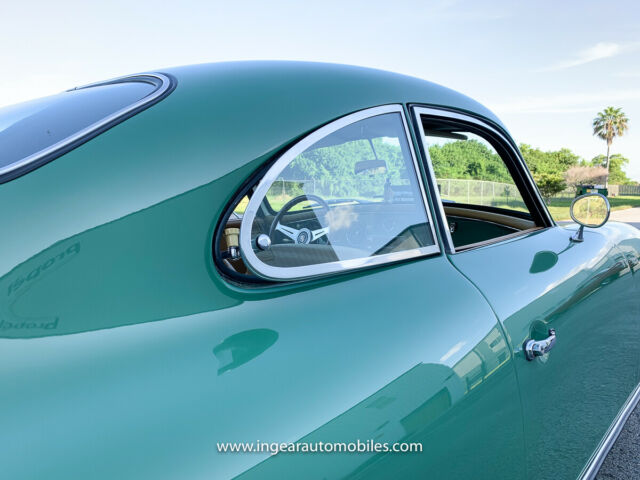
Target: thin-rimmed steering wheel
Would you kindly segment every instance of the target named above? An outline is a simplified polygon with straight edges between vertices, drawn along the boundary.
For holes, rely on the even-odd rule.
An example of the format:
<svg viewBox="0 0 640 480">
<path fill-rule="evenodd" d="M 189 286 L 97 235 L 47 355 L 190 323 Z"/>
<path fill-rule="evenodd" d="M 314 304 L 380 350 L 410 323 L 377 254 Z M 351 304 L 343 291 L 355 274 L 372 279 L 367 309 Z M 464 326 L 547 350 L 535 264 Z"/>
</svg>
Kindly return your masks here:
<svg viewBox="0 0 640 480">
<path fill-rule="evenodd" d="M 276 230 L 297 244 L 308 244 L 316 241 L 324 236 L 327 236 L 330 230 L 328 226 L 313 230 L 306 228 L 298 229 L 284 225 L 281 222 L 283 217 L 296 205 L 304 201 L 312 201 L 321 206 L 325 214 L 329 212 L 329 206 L 325 200 L 318 196 L 310 194 L 304 194 L 293 198 L 284 205 L 274 218 L 269 229 L 269 238 L 273 239 L 273 236 Z"/>
</svg>

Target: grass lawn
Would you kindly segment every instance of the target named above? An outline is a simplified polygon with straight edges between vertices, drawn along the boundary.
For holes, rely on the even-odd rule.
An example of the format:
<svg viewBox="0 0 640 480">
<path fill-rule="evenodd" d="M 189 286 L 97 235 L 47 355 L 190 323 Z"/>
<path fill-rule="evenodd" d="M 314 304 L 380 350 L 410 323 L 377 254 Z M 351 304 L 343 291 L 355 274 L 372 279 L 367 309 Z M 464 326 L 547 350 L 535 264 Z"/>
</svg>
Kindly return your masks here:
<svg viewBox="0 0 640 480">
<path fill-rule="evenodd" d="M 570 220 L 569 208 L 573 198 L 552 198 L 548 203 L 549 210 L 553 218 L 557 221 L 566 220 Z M 625 209 L 635 207 L 640 207 L 640 196 L 619 196 L 608 198 L 612 211 Z"/>
</svg>

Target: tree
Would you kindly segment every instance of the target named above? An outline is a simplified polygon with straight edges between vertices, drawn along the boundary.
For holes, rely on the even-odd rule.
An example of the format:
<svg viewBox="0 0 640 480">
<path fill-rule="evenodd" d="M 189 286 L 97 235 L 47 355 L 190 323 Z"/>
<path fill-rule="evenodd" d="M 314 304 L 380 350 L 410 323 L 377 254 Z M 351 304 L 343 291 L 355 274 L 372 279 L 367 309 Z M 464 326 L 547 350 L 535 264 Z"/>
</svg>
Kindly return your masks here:
<svg viewBox="0 0 640 480">
<path fill-rule="evenodd" d="M 564 148 L 557 151 L 543 151 L 526 144 L 521 144 L 520 147 L 521 152 L 543 197 L 548 201 L 550 197 L 564 190 L 566 186 L 564 175 L 567 170 L 578 164 L 580 157 L 572 152 L 568 149 Z"/>
<path fill-rule="evenodd" d="M 585 184 L 599 184 L 603 183 L 607 173 L 606 169 L 598 164 L 598 166 L 589 166 L 585 163 L 581 165 L 572 167 L 565 172 L 565 180 L 569 186 L 574 187 Z"/>
<path fill-rule="evenodd" d="M 620 108 L 608 107 L 603 111 L 598 113 L 596 117 L 593 121 L 593 134 L 607 142 L 607 150 L 605 167 L 609 173 L 610 155 L 610 149 L 613 139 L 618 136 L 622 136 L 628 128 L 628 119 L 624 113 Z M 604 184 L 608 186 L 608 174 Z"/>
<path fill-rule="evenodd" d="M 562 192 L 566 188 L 566 184 L 562 175 L 555 173 L 541 173 L 534 178 L 541 194 L 547 203 L 552 196 Z"/>
<path fill-rule="evenodd" d="M 628 178 L 622 167 L 629 163 L 629 159 L 620 154 L 612 154 L 609 159 L 609 168 L 608 172 L 609 178 L 609 183 L 620 185 L 623 184 L 633 184 L 634 182 L 629 178 Z M 598 155 L 592 159 L 591 164 L 594 166 L 600 166 L 605 167 L 607 162 L 605 155 Z"/>
<path fill-rule="evenodd" d="M 435 172 L 436 178 L 459 179 L 468 179 L 499 182 L 509 182 L 511 177 L 504 163 L 497 153 L 481 142 L 473 139 L 450 142 L 441 145 L 436 144 L 429 147 L 429 152 Z"/>
<path fill-rule="evenodd" d="M 570 149 L 566 148 L 562 148 L 561 150 L 555 151 L 546 152 L 548 156 L 550 163 L 556 167 L 559 173 L 566 172 L 570 168 L 578 164 L 581 157 L 573 153 Z"/>
<path fill-rule="evenodd" d="M 543 151 L 526 144 L 520 144 L 520 150 L 527 165 L 534 176 L 544 173 L 551 174 L 563 174 L 570 168 L 578 164 L 580 157 L 566 148 L 555 151 Z"/>
</svg>

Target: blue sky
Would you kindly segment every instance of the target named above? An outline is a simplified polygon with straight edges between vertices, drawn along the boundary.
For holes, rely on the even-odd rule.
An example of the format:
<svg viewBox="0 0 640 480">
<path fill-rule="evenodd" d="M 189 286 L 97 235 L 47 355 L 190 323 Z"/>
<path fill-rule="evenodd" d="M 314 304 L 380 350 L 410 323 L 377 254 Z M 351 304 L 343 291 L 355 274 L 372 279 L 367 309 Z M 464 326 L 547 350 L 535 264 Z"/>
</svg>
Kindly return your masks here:
<svg viewBox="0 0 640 480">
<path fill-rule="evenodd" d="M 186 0 L 169 2 L 139 0 L 83 1 L 21 1 L 3 5 L 0 20 L 0 43 L 3 47 L 0 68 L 0 106 L 56 92 L 77 85 L 131 73 L 184 64 L 247 59 L 283 59 L 335 62 L 375 67 L 421 77 L 461 91 L 491 108 L 505 123 L 516 140 L 545 149 L 568 147 L 586 159 L 605 152 L 606 145 L 591 134 L 591 121 L 596 113 L 609 105 L 623 108 L 630 120 L 629 133 L 614 141 L 612 153 L 621 153 L 631 159 L 628 175 L 640 181 L 640 2 L 564 1 L 375 1 L 252 1 L 234 2 Z"/>
</svg>

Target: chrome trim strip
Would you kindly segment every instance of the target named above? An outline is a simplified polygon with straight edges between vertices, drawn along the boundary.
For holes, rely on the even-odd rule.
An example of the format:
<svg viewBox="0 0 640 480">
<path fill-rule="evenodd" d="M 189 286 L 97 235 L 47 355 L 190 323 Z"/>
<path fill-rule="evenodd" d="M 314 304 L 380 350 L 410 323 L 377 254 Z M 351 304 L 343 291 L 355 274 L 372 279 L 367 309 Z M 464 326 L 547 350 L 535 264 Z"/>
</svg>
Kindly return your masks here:
<svg viewBox="0 0 640 480">
<path fill-rule="evenodd" d="M 594 453 L 579 477 L 579 480 L 591 480 L 595 478 L 606 457 L 622 430 L 626 421 L 633 411 L 636 406 L 640 401 L 640 384 L 638 384 L 619 413 L 607 432 L 607 433 Z"/>
<path fill-rule="evenodd" d="M 431 110 L 421 107 L 412 107 L 416 119 L 420 137 L 419 140 L 421 144 L 427 164 L 427 174 L 429 174 L 431 191 L 435 198 L 435 209 L 440 221 L 439 223 L 441 234 L 445 241 L 445 249 L 447 253 L 455 253 L 455 247 L 452 239 L 451 234 L 438 187 L 431 158 L 429 152 L 428 146 L 425 140 L 425 136 L 424 128 L 420 119 L 420 114 L 424 112 L 426 114 Z"/>
<path fill-rule="evenodd" d="M 154 101 L 166 93 L 172 86 L 172 81 L 168 76 L 158 73 L 147 73 L 126 76 L 106 81 L 94 83 L 67 90 L 67 92 L 98 86 L 118 83 L 122 83 L 136 79 L 140 81 L 158 85 L 154 91 L 140 100 L 111 114 L 96 122 L 44 149 L 30 155 L 16 162 L 0 168 L 0 184 L 3 176 L 20 169 L 43 158 L 53 154 L 71 144 L 89 135 L 103 127 L 136 110 Z"/>
<path fill-rule="evenodd" d="M 543 207 L 541 210 L 549 226 L 556 225 L 551 217 L 527 166 L 522 158 L 520 153 L 502 133 L 490 125 L 472 116 L 431 107 L 412 106 L 412 110 L 420 133 L 420 138 L 428 165 L 433 184 L 432 190 L 439 205 L 437 211 L 440 217 L 440 223 L 446 227 L 447 223 L 434 174 L 432 162 L 428 152 L 428 147 L 425 143 L 425 136 L 423 127 L 420 119 L 420 115 L 427 115 L 433 117 L 449 118 L 475 124 L 499 137 L 502 141 L 504 145 L 509 147 L 518 161 L 521 171 L 525 171 L 525 178 L 535 196 L 534 201 Z M 447 248 L 447 253 L 455 253 L 455 249 L 449 233 L 443 232 L 448 243 Z M 447 228 L 443 229 L 448 232 Z"/>
<path fill-rule="evenodd" d="M 402 105 L 394 104 L 365 109 L 342 117 L 322 127 L 308 135 L 285 152 L 269 169 L 259 183 L 251 198 L 243 216 L 240 231 L 240 246 L 243 258 L 250 269 L 257 275 L 270 280 L 287 280 L 300 279 L 350 269 L 361 268 L 433 254 L 441 252 L 428 205 L 427 197 L 410 133 Z M 422 196 L 423 207 L 431 229 L 434 245 L 420 248 L 368 257 L 297 267 L 276 267 L 265 264 L 256 255 L 251 245 L 251 227 L 263 199 L 271 185 L 294 158 L 321 139 L 346 126 L 365 119 L 388 113 L 399 113 L 403 123 L 407 142 L 414 165 L 415 173 Z"/>
</svg>

